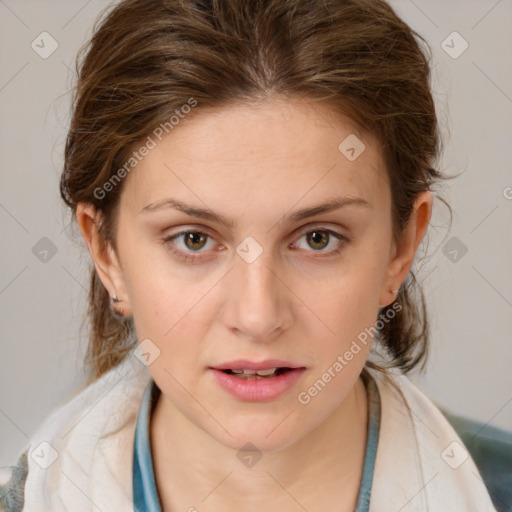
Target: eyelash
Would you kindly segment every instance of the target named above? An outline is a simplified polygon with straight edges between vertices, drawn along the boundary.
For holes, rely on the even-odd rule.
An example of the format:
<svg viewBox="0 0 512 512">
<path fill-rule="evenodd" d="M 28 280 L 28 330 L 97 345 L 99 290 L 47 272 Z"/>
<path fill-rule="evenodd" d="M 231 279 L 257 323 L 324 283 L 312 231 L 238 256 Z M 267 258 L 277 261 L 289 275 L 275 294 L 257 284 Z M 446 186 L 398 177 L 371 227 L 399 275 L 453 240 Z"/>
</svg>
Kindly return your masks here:
<svg viewBox="0 0 512 512">
<path fill-rule="evenodd" d="M 173 240 L 187 234 L 201 234 L 205 235 L 211 239 L 214 239 L 207 232 L 197 229 L 188 229 L 163 238 L 162 241 L 165 244 L 171 243 L 170 247 L 170 251 L 186 263 L 198 263 L 202 256 L 191 256 L 191 253 L 176 249 Z M 332 235 L 340 241 L 341 247 L 336 248 L 329 251 L 324 251 L 320 250 L 316 251 L 313 250 L 309 252 L 323 253 L 321 256 L 314 256 L 315 258 L 320 257 L 327 257 L 339 254 L 343 246 L 347 243 L 351 242 L 352 239 L 345 236 L 337 232 L 322 226 L 314 226 L 300 233 L 297 240 L 310 233 L 317 231 L 325 232 L 330 236 Z M 199 250 L 197 253 L 200 254 Z"/>
</svg>

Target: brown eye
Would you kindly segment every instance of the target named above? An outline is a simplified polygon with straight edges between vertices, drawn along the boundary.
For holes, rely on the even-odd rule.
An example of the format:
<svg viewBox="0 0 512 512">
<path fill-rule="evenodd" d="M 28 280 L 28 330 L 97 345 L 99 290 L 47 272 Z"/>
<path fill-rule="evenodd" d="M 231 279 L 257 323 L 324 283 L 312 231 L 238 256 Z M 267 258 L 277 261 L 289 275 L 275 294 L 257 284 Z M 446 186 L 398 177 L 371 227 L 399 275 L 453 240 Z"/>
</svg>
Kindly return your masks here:
<svg viewBox="0 0 512 512">
<path fill-rule="evenodd" d="M 350 241 L 349 238 L 336 232 L 326 228 L 319 227 L 303 231 L 298 240 L 293 244 L 294 248 L 304 249 L 310 252 L 317 252 L 321 255 L 331 255 L 335 253 L 338 253 L 344 244 Z M 304 239 L 305 243 L 300 241 Z"/>
<path fill-rule="evenodd" d="M 202 249 L 206 243 L 208 237 L 205 233 L 197 232 L 186 232 L 182 233 L 184 242 L 186 247 L 191 250 L 195 250 Z"/>
<path fill-rule="evenodd" d="M 329 239 L 329 232 L 320 230 L 315 230 L 306 234 L 307 243 L 315 250 L 324 249 L 328 245 Z"/>
<path fill-rule="evenodd" d="M 204 257 L 206 252 L 215 246 L 215 242 L 213 238 L 205 232 L 194 230 L 186 230 L 164 238 L 163 239 L 164 244 L 175 254 L 179 257 L 185 260 L 190 261 Z"/>
</svg>

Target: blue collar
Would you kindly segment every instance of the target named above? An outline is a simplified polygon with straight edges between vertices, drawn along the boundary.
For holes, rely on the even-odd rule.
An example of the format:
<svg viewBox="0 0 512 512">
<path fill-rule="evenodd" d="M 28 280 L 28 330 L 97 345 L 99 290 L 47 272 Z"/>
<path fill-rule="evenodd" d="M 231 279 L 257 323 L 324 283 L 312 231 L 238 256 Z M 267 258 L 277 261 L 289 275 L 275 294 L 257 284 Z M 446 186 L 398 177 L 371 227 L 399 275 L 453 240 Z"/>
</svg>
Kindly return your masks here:
<svg viewBox="0 0 512 512">
<path fill-rule="evenodd" d="M 150 445 L 149 430 L 150 418 L 160 392 L 152 378 L 146 389 L 139 412 L 135 434 L 133 469 L 133 491 L 135 512 L 162 512 L 157 491 Z M 367 439 L 362 478 L 355 512 L 368 512 L 379 433 L 381 410 L 380 397 L 375 381 L 368 371 L 364 369 L 361 376 L 366 387 L 368 399 L 368 424 Z"/>
<path fill-rule="evenodd" d="M 133 469 L 133 494 L 134 508 L 135 512 L 161 512 L 161 508 L 156 487 L 156 482 L 153 469 L 153 464 L 150 446 L 149 429 L 149 425 L 152 412 L 160 391 L 152 378 L 149 383 L 144 394 L 138 417 L 135 434 Z"/>
</svg>

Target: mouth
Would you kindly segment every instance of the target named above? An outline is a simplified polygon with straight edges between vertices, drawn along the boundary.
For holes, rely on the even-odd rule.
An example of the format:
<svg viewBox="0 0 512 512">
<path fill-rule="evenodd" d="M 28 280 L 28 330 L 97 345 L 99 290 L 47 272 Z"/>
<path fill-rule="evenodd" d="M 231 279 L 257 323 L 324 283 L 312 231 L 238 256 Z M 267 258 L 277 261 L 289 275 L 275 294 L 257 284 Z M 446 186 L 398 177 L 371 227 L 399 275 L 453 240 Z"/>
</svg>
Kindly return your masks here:
<svg viewBox="0 0 512 512">
<path fill-rule="evenodd" d="M 215 367 L 210 367 L 214 379 L 221 388 L 240 400 L 254 402 L 269 401 L 277 398 L 294 387 L 298 382 L 306 368 L 289 362 L 277 360 L 269 360 L 258 363 L 242 360 L 238 360 Z"/>
</svg>

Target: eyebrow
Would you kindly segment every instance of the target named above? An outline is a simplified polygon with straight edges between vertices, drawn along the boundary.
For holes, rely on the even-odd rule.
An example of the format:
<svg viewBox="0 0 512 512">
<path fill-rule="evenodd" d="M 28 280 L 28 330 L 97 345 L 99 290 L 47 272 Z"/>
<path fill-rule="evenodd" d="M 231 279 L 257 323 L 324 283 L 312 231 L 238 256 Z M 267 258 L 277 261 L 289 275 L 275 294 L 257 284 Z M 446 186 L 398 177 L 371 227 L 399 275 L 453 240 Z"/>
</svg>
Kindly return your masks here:
<svg viewBox="0 0 512 512">
<path fill-rule="evenodd" d="M 139 213 L 147 213 L 160 210 L 172 208 L 176 209 L 188 215 L 219 223 L 229 228 L 233 228 L 236 224 L 234 220 L 219 214 L 207 208 L 200 208 L 183 202 L 173 198 L 166 198 L 149 204 L 143 207 Z M 368 209 L 372 209 L 372 205 L 365 199 L 358 197 L 345 196 L 347 197 L 334 197 L 323 203 L 313 206 L 301 209 L 288 216 L 283 217 L 291 222 L 295 222 L 324 213 L 330 212 L 348 206 L 360 206 Z"/>
</svg>

